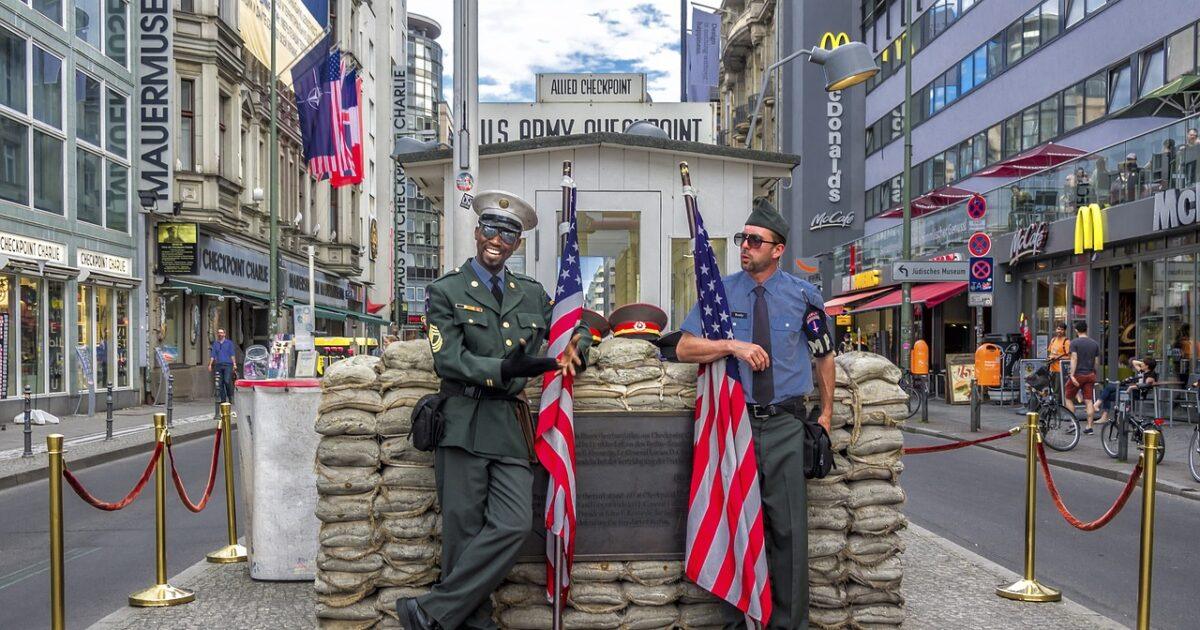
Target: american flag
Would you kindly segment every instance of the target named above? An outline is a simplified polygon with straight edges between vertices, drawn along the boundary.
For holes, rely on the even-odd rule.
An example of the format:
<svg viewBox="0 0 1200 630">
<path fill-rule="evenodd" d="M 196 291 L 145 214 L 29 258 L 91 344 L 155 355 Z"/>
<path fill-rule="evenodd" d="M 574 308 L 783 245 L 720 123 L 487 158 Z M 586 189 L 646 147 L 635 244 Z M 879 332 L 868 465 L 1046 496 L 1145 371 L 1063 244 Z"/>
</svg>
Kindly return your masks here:
<svg viewBox="0 0 1200 630">
<path fill-rule="evenodd" d="M 336 173 L 353 174 L 355 169 L 353 157 L 343 119 L 343 90 L 344 70 L 340 50 L 335 49 L 330 53 L 320 69 L 321 74 L 320 79 L 321 102 L 318 109 L 318 125 L 327 128 L 331 133 L 328 139 L 328 145 L 320 147 L 312 154 L 309 164 L 311 174 L 318 179 L 323 179 Z"/>
<path fill-rule="evenodd" d="M 555 594 L 554 585 L 558 582 L 558 594 L 564 599 L 569 589 L 576 520 L 575 439 L 573 420 L 573 377 L 557 372 L 544 374 L 535 448 L 540 463 L 549 473 L 545 517 L 547 552 L 547 596 L 552 599 Z M 569 189 L 567 210 L 569 227 L 563 247 L 550 327 L 548 356 L 560 357 L 567 347 L 580 322 L 584 301 L 575 215 L 576 191 L 573 181 L 565 177 L 563 185 Z M 562 564 L 561 581 L 556 579 L 556 570 Z"/>
<path fill-rule="evenodd" d="M 772 610 L 766 558 L 762 510 L 752 432 L 736 359 L 731 357 L 700 366 L 697 383 L 697 400 L 695 409 L 693 465 L 686 540 L 686 574 L 695 583 L 739 608 L 747 617 L 765 625 Z M 698 301 L 705 338 L 717 340 L 734 338 L 730 314 L 720 271 L 699 211 L 693 211 L 695 225 L 694 254 Z M 694 192 L 686 189 L 690 207 L 695 208 Z"/>
</svg>

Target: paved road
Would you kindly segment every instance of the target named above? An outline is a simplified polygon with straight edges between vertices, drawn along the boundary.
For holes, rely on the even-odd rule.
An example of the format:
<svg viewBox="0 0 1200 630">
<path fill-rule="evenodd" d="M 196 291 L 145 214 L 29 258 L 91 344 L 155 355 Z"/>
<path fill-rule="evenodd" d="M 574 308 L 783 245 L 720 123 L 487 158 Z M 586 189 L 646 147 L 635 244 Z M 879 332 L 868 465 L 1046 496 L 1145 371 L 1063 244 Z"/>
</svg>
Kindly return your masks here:
<svg viewBox="0 0 1200 630">
<path fill-rule="evenodd" d="M 975 447 L 942 453 L 906 457 L 902 483 L 908 495 L 906 514 L 916 523 L 1018 573 L 1023 570 L 1024 462 L 1013 456 Z M 1075 530 L 1062 519 L 1048 495 L 1039 473 L 1038 483 L 1037 578 L 1045 584 L 1061 588 L 1066 596 L 1123 624 L 1133 627 L 1136 615 L 1141 488 L 1137 490 L 1123 511 L 1108 526 L 1092 533 Z M 1196 628 L 1195 586 L 1200 574 L 1200 552 L 1196 524 L 1200 522 L 1200 502 L 1159 493 L 1157 497 L 1152 622 L 1154 628 Z M 1082 520 L 1091 520 L 1105 511 L 1122 489 L 1123 483 L 1073 471 L 1052 467 L 1052 473 L 1067 506 Z M 935 438 L 905 434 L 907 446 L 946 443 Z"/>
<path fill-rule="evenodd" d="M 84 628 L 127 603 L 128 594 L 154 583 L 154 499 L 153 478 L 136 502 L 119 512 L 103 512 L 86 505 L 64 486 L 67 627 Z M 0 628 L 36 630 L 49 627 L 49 607 L 47 482 L 41 481 L 0 492 Z M 168 477 L 167 481 L 168 575 L 177 574 L 226 542 L 223 480 L 218 475 L 217 488 L 207 508 L 199 514 L 191 514 L 182 505 Z M 80 471 L 78 475 L 93 494 L 104 500 L 114 501 L 128 491 L 144 467 L 149 453 L 139 455 Z M 206 438 L 177 445 L 174 449 L 179 469 L 192 498 L 197 500 L 207 475 L 213 440 Z"/>
</svg>

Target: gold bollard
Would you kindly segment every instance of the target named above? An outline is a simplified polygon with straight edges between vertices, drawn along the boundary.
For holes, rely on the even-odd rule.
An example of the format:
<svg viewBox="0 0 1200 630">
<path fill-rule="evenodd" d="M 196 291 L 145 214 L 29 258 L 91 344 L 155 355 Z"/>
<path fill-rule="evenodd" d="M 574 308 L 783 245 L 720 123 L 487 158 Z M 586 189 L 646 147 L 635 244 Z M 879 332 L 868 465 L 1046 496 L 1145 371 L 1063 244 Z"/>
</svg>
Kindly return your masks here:
<svg viewBox="0 0 1200 630">
<path fill-rule="evenodd" d="M 220 419 L 222 431 L 227 520 L 228 544 L 220 549 L 206 555 L 208 563 L 235 563 L 247 561 L 247 548 L 237 543 L 236 513 L 233 472 L 231 437 L 231 404 L 227 402 L 220 405 Z"/>
<path fill-rule="evenodd" d="M 1053 588 L 1041 584 L 1034 578 L 1035 556 L 1036 494 L 1037 464 L 1037 444 L 1040 437 L 1037 412 L 1029 412 L 1027 416 L 1027 469 L 1025 539 L 1025 564 L 1024 577 L 1011 585 L 997 588 L 996 594 L 1002 598 L 1027 602 L 1052 602 L 1061 600 L 1061 592 Z"/>
<path fill-rule="evenodd" d="M 1150 611 L 1152 576 L 1153 541 L 1155 510 L 1155 496 L 1157 469 L 1157 452 L 1160 448 L 1160 432 L 1154 429 L 1144 432 L 1144 444 L 1142 448 L 1143 482 L 1143 496 L 1139 566 L 1137 630 L 1150 630 Z"/>
<path fill-rule="evenodd" d="M 49 461 L 50 569 L 51 630 L 65 630 L 65 597 L 62 482 L 63 468 L 63 434 L 52 434 L 47 436 L 47 452 Z"/>
<path fill-rule="evenodd" d="M 154 585 L 129 595 L 129 605 L 136 607 L 164 607 L 182 604 L 194 601 L 195 597 L 193 591 L 175 587 L 167 583 L 165 500 L 166 492 L 166 462 L 167 454 L 163 451 L 156 466 L 155 484 L 156 518 L 155 528 L 156 540 L 156 580 Z M 156 438 L 156 442 L 164 445 L 169 438 L 166 428 L 166 413 L 156 413 L 153 417 Z"/>
</svg>

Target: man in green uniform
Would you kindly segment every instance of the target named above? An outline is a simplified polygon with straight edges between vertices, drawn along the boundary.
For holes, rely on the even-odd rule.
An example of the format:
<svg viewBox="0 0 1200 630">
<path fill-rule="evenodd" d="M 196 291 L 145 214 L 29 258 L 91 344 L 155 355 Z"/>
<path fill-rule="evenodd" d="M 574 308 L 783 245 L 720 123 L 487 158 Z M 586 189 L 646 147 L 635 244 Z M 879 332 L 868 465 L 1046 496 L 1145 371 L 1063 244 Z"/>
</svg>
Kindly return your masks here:
<svg viewBox="0 0 1200 630">
<path fill-rule="evenodd" d="M 759 199 L 735 243 L 739 246 L 742 271 L 723 277 L 735 339 L 710 340 L 704 337 L 699 309 L 694 307 L 682 327 L 683 334 L 676 347 L 678 361 L 708 363 L 731 356 L 736 357 L 749 413 L 758 468 L 764 519 L 765 541 L 773 611 L 767 629 L 800 630 L 808 628 L 808 580 L 806 492 L 803 417 L 807 417 L 803 397 L 813 391 L 813 362 L 820 387 L 819 423 L 829 431 L 835 383 L 832 339 L 828 330 L 821 294 L 815 286 L 779 269 L 789 223 L 765 200 Z M 741 627 L 742 621 L 731 621 L 727 628 Z"/>
<path fill-rule="evenodd" d="M 592 340 L 582 324 L 560 360 L 539 357 L 549 331 L 553 305 L 544 288 L 532 278 L 508 270 L 504 265 L 518 246 L 522 232 L 536 227 L 537 217 L 533 207 L 513 194 L 501 191 L 485 191 L 476 196 L 472 206 L 480 216 L 474 233 L 478 254 L 427 286 L 427 326 L 436 369 L 447 397 L 444 404 L 445 432 L 434 457 L 442 519 L 441 578 L 424 597 L 397 600 L 397 612 L 405 630 L 492 628 L 490 595 L 514 565 L 519 550 L 532 528 L 533 424 L 525 402 L 518 399 L 528 379 L 558 369 L 573 374 L 584 367 L 581 360 Z"/>
</svg>

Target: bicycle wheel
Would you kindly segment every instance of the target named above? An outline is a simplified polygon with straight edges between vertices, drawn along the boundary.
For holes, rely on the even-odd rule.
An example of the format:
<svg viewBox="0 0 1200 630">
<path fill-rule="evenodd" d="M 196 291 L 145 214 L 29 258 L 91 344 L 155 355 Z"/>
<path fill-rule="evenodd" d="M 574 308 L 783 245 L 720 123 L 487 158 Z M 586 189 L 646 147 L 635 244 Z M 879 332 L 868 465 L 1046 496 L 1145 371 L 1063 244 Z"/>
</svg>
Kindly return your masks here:
<svg viewBox="0 0 1200 630">
<path fill-rule="evenodd" d="M 1081 433 L 1078 424 L 1078 420 L 1065 407 L 1057 406 L 1052 406 L 1046 410 L 1046 414 L 1039 419 L 1039 426 L 1044 443 L 1053 450 L 1066 452 L 1074 448 L 1079 442 Z"/>
<path fill-rule="evenodd" d="M 1119 437 L 1118 423 L 1124 421 L 1124 417 L 1119 417 L 1109 421 L 1102 426 L 1101 433 L 1101 444 L 1104 451 L 1112 458 L 1118 457 Z"/>
<path fill-rule="evenodd" d="M 1188 461 L 1191 474 L 1196 481 L 1200 483 L 1200 426 L 1193 430 L 1188 451 Z"/>
<path fill-rule="evenodd" d="M 1134 440 L 1139 447 L 1144 446 L 1144 434 L 1147 428 L 1154 427 L 1152 424 L 1147 427 L 1137 423 L 1135 436 L 1132 432 L 1130 437 Z M 1165 455 L 1165 433 L 1161 431 L 1161 427 L 1156 427 L 1159 431 L 1159 447 L 1156 453 L 1156 459 L 1157 463 L 1161 463 Z"/>
<path fill-rule="evenodd" d="M 904 419 L 912 418 L 920 409 L 923 401 L 923 392 L 914 386 L 907 377 L 901 380 L 899 384 L 901 388 L 907 396 L 907 414 Z"/>
</svg>

